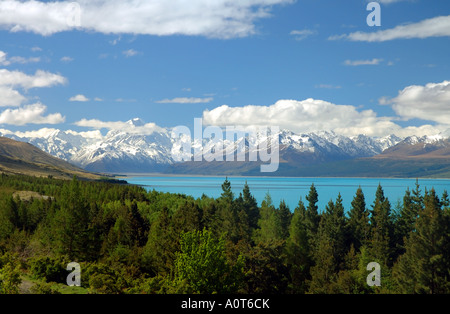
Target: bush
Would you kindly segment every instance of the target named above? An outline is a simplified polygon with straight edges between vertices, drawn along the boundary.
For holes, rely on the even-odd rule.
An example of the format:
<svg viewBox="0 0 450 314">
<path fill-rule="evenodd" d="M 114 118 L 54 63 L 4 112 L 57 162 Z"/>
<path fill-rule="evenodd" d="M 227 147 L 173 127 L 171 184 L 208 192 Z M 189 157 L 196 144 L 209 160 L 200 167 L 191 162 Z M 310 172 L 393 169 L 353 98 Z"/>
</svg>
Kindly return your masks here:
<svg viewBox="0 0 450 314">
<path fill-rule="evenodd" d="M 40 279 L 49 282 L 66 283 L 66 279 L 69 273 L 66 269 L 68 262 L 64 258 L 38 257 L 30 262 L 30 268 L 32 276 L 36 279 Z"/>
<path fill-rule="evenodd" d="M 60 292 L 52 288 L 52 285 L 49 283 L 38 283 L 33 286 L 30 289 L 33 294 L 61 294 Z"/>
</svg>

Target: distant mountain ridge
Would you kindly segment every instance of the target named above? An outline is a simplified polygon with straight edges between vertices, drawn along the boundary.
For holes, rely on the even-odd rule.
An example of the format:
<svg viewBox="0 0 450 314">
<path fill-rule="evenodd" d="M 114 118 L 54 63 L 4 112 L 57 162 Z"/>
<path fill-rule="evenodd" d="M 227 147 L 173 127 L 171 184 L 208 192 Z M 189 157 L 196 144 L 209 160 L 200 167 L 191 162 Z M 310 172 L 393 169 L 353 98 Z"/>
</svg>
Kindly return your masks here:
<svg viewBox="0 0 450 314">
<path fill-rule="evenodd" d="M 69 179 L 75 176 L 84 179 L 96 180 L 101 178 L 100 174 L 91 173 L 85 170 L 79 168 L 63 160 L 53 156 L 28 143 L 23 142 L 4 137 L 0 137 L 0 172 L 6 174 L 19 174 L 35 176 L 51 176 L 57 178 Z"/>
<path fill-rule="evenodd" d="M 148 173 L 155 172 L 205 174 L 216 174 L 220 172 L 234 174 L 248 173 L 253 174 L 260 163 L 256 162 L 211 162 L 176 162 L 172 150 L 175 140 L 171 138 L 171 129 L 167 128 L 144 135 L 134 132 L 111 130 L 105 136 L 97 137 L 85 136 L 81 133 L 58 130 L 51 130 L 32 136 L 19 137 L 10 133 L 0 135 L 33 144 L 48 153 L 89 171 L 115 173 Z M 279 143 L 281 174 L 285 175 L 291 173 L 297 176 L 302 167 L 327 163 L 351 161 L 365 158 L 384 159 L 431 158 L 450 159 L 450 137 L 444 133 L 439 135 L 418 137 L 414 136 L 403 138 L 393 135 L 379 138 L 362 135 L 349 137 L 326 131 L 299 134 L 286 130 L 280 130 L 279 135 Z M 238 138 L 235 142 L 222 141 L 224 148 L 243 142 L 247 151 L 252 147 L 247 138 Z M 212 141 L 204 138 L 202 143 L 192 140 L 192 147 L 200 145 L 204 147 L 211 147 Z M 143 121 L 137 118 L 127 122 L 132 127 L 138 128 L 144 126 Z"/>
</svg>

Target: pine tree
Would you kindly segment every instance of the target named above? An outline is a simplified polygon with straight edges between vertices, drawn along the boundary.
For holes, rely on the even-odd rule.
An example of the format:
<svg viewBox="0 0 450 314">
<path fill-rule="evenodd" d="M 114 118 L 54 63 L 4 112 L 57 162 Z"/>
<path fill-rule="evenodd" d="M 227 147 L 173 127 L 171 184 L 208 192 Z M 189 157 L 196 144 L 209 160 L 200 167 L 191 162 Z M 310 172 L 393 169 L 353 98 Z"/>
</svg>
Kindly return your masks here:
<svg viewBox="0 0 450 314">
<path fill-rule="evenodd" d="M 320 220 L 320 216 L 318 210 L 317 201 L 318 203 L 318 193 L 313 183 L 310 188 L 309 194 L 306 197 L 306 201 L 307 199 L 308 203 L 306 211 L 306 218 L 308 231 L 310 239 L 313 239 L 314 237 L 317 233 L 319 225 Z"/>
<path fill-rule="evenodd" d="M 142 257 L 142 263 L 146 271 L 152 274 L 160 274 L 165 275 L 170 274 L 174 266 L 175 254 L 179 249 L 179 244 L 177 240 L 179 235 L 174 232 L 168 208 L 164 207 L 160 212 L 157 219 L 151 224 L 148 240 L 143 250 Z"/>
<path fill-rule="evenodd" d="M 361 246 L 366 244 L 369 237 L 369 232 L 370 228 L 369 221 L 369 213 L 366 207 L 365 198 L 364 194 L 360 186 L 359 187 L 351 203 L 351 208 L 349 212 L 348 226 L 349 236 L 349 245 L 353 244 L 355 250 L 358 251 Z"/>
<path fill-rule="evenodd" d="M 347 252 L 346 247 L 346 222 L 340 193 L 334 203 L 330 200 L 320 222 L 317 237 L 318 237 L 314 251 L 314 259 L 315 265 L 311 270 L 311 278 L 310 292 L 315 293 L 330 293 L 334 289 L 339 271 L 344 269 L 345 257 Z"/>
<path fill-rule="evenodd" d="M 250 193 L 250 189 L 246 181 L 243 190 L 243 205 L 247 214 L 249 221 L 250 228 L 255 229 L 256 229 L 258 225 L 259 215 L 259 211 L 258 204 L 255 197 Z"/>
<path fill-rule="evenodd" d="M 61 209 L 58 214 L 54 223 L 54 229 L 57 233 L 57 239 L 61 253 L 66 254 L 71 258 L 85 259 L 86 248 L 88 248 L 91 229 L 90 228 L 89 206 L 86 202 L 86 198 L 81 194 L 81 183 L 75 176 L 71 182 L 63 186 L 61 201 Z"/>
<path fill-rule="evenodd" d="M 272 198 L 268 192 L 266 196 L 261 205 L 260 214 L 260 218 L 258 222 L 259 229 L 255 230 L 255 243 L 263 242 L 267 243 L 271 241 L 280 240 L 282 239 L 282 233 L 281 222 L 280 217 L 277 211 L 272 202 Z"/>
<path fill-rule="evenodd" d="M 288 238 L 289 234 L 289 227 L 291 223 L 292 215 L 291 210 L 290 212 L 289 208 L 283 199 L 280 203 L 279 207 L 278 212 L 280 223 L 281 238 L 285 240 L 286 239 Z"/>
<path fill-rule="evenodd" d="M 231 204 L 234 198 L 234 193 L 232 192 L 231 185 L 231 184 L 227 177 L 224 182 L 221 187 L 222 187 L 222 191 L 221 198 L 222 199 L 227 202 Z"/>
<path fill-rule="evenodd" d="M 239 236 L 238 215 L 236 204 L 232 190 L 230 182 L 227 177 L 222 186 L 222 193 L 218 201 L 218 206 L 217 215 L 219 222 L 218 226 L 219 230 L 218 234 L 222 235 L 224 234 L 227 240 L 229 240 L 235 243 L 239 240 Z"/>
<path fill-rule="evenodd" d="M 416 196 L 412 197 L 411 192 L 407 189 L 403 198 L 403 203 L 400 209 L 395 225 L 394 232 L 395 230 L 396 248 L 397 254 L 395 255 L 400 255 L 404 253 L 404 243 L 405 239 L 415 227 L 415 222 L 419 213 L 419 207 L 417 203 L 418 197 Z M 416 194 L 417 192 L 417 185 L 416 187 Z"/>
<path fill-rule="evenodd" d="M 306 223 L 306 216 L 305 218 L 306 209 L 301 199 L 300 198 L 298 205 L 294 211 L 289 229 L 289 236 L 286 243 L 286 248 L 287 262 L 291 279 L 290 282 L 289 290 L 294 293 L 305 293 L 308 287 L 306 282 L 310 280 L 310 269 L 312 265 L 312 253 L 309 244 L 310 243 L 307 232 Z"/>
<path fill-rule="evenodd" d="M 370 254 L 374 259 L 377 262 L 381 265 L 387 265 L 391 262 L 390 257 L 391 253 L 390 244 L 392 233 L 392 225 L 389 200 L 384 196 L 384 192 L 380 184 L 377 189 L 371 217 L 371 227 L 370 250 Z"/>
<path fill-rule="evenodd" d="M 394 269 L 395 279 L 398 285 L 400 292 L 407 293 L 422 293 L 433 294 L 450 293 L 450 287 L 448 278 L 450 278 L 449 267 L 449 261 L 444 257 L 448 256 L 448 237 L 446 233 L 446 229 L 448 230 L 439 199 L 436 195 L 433 188 L 430 193 L 426 193 L 424 199 L 424 210 L 420 211 L 415 224 L 415 229 L 410 234 L 405 243 L 406 253 L 400 257 Z"/>
<path fill-rule="evenodd" d="M 441 199 L 441 203 L 444 209 L 448 208 L 450 206 L 450 202 L 448 193 L 445 189 L 444 191 Z"/>
</svg>

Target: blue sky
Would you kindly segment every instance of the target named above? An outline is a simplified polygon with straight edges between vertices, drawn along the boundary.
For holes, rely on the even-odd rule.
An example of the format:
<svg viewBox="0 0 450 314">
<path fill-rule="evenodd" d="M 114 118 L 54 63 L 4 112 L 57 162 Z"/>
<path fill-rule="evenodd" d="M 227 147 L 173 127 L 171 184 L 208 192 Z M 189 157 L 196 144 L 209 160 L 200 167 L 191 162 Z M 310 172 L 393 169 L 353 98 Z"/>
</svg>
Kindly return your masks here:
<svg viewBox="0 0 450 314">
<path fill-rule="evenodd" d="M 395 133 L 401 135 L 435 134 L 450 128 L 450 2 L 446 0 L 378 0 L 381 7 L 381 26 L 369 27 L 366 22 L 368 1 L 356 0 L 253 0 L 230 2 L 219 0 L 116 1 L 112 0 L 78 1 L 76 6 L 70 1 L 9 1 L 0 1 L 0 129 L 21 132 L 50 128 L 70 129 L 81 132 L 99 129 L 104 133 L 108 130 L 125 127 L 122 122 L 137 117 L 161 127 L 192 126 L 194 118 L 203 117 L 205 124 L 222 125 L 276 125 L 298 132 L 305 132 L 329 129 L 345 135 L 365 134 L 379 136 Z M 153 128 L 151 123 L 143 132 Z"/>
</svg>

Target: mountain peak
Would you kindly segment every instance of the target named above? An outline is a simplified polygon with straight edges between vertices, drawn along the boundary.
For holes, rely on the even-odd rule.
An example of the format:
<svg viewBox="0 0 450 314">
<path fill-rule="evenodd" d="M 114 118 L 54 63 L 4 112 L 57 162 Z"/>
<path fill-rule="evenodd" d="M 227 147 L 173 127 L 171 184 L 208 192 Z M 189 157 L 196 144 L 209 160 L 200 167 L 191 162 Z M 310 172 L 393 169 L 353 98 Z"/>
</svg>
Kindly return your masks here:
<svg viewBox="0 0 450 314">
<path fill-rule="evenodd" d="M 144 126 L 144 122 L 139 118 L 134 118 L 126 122 L 128 123 L 128 124 L 136 126 Z"/>
</svg>

